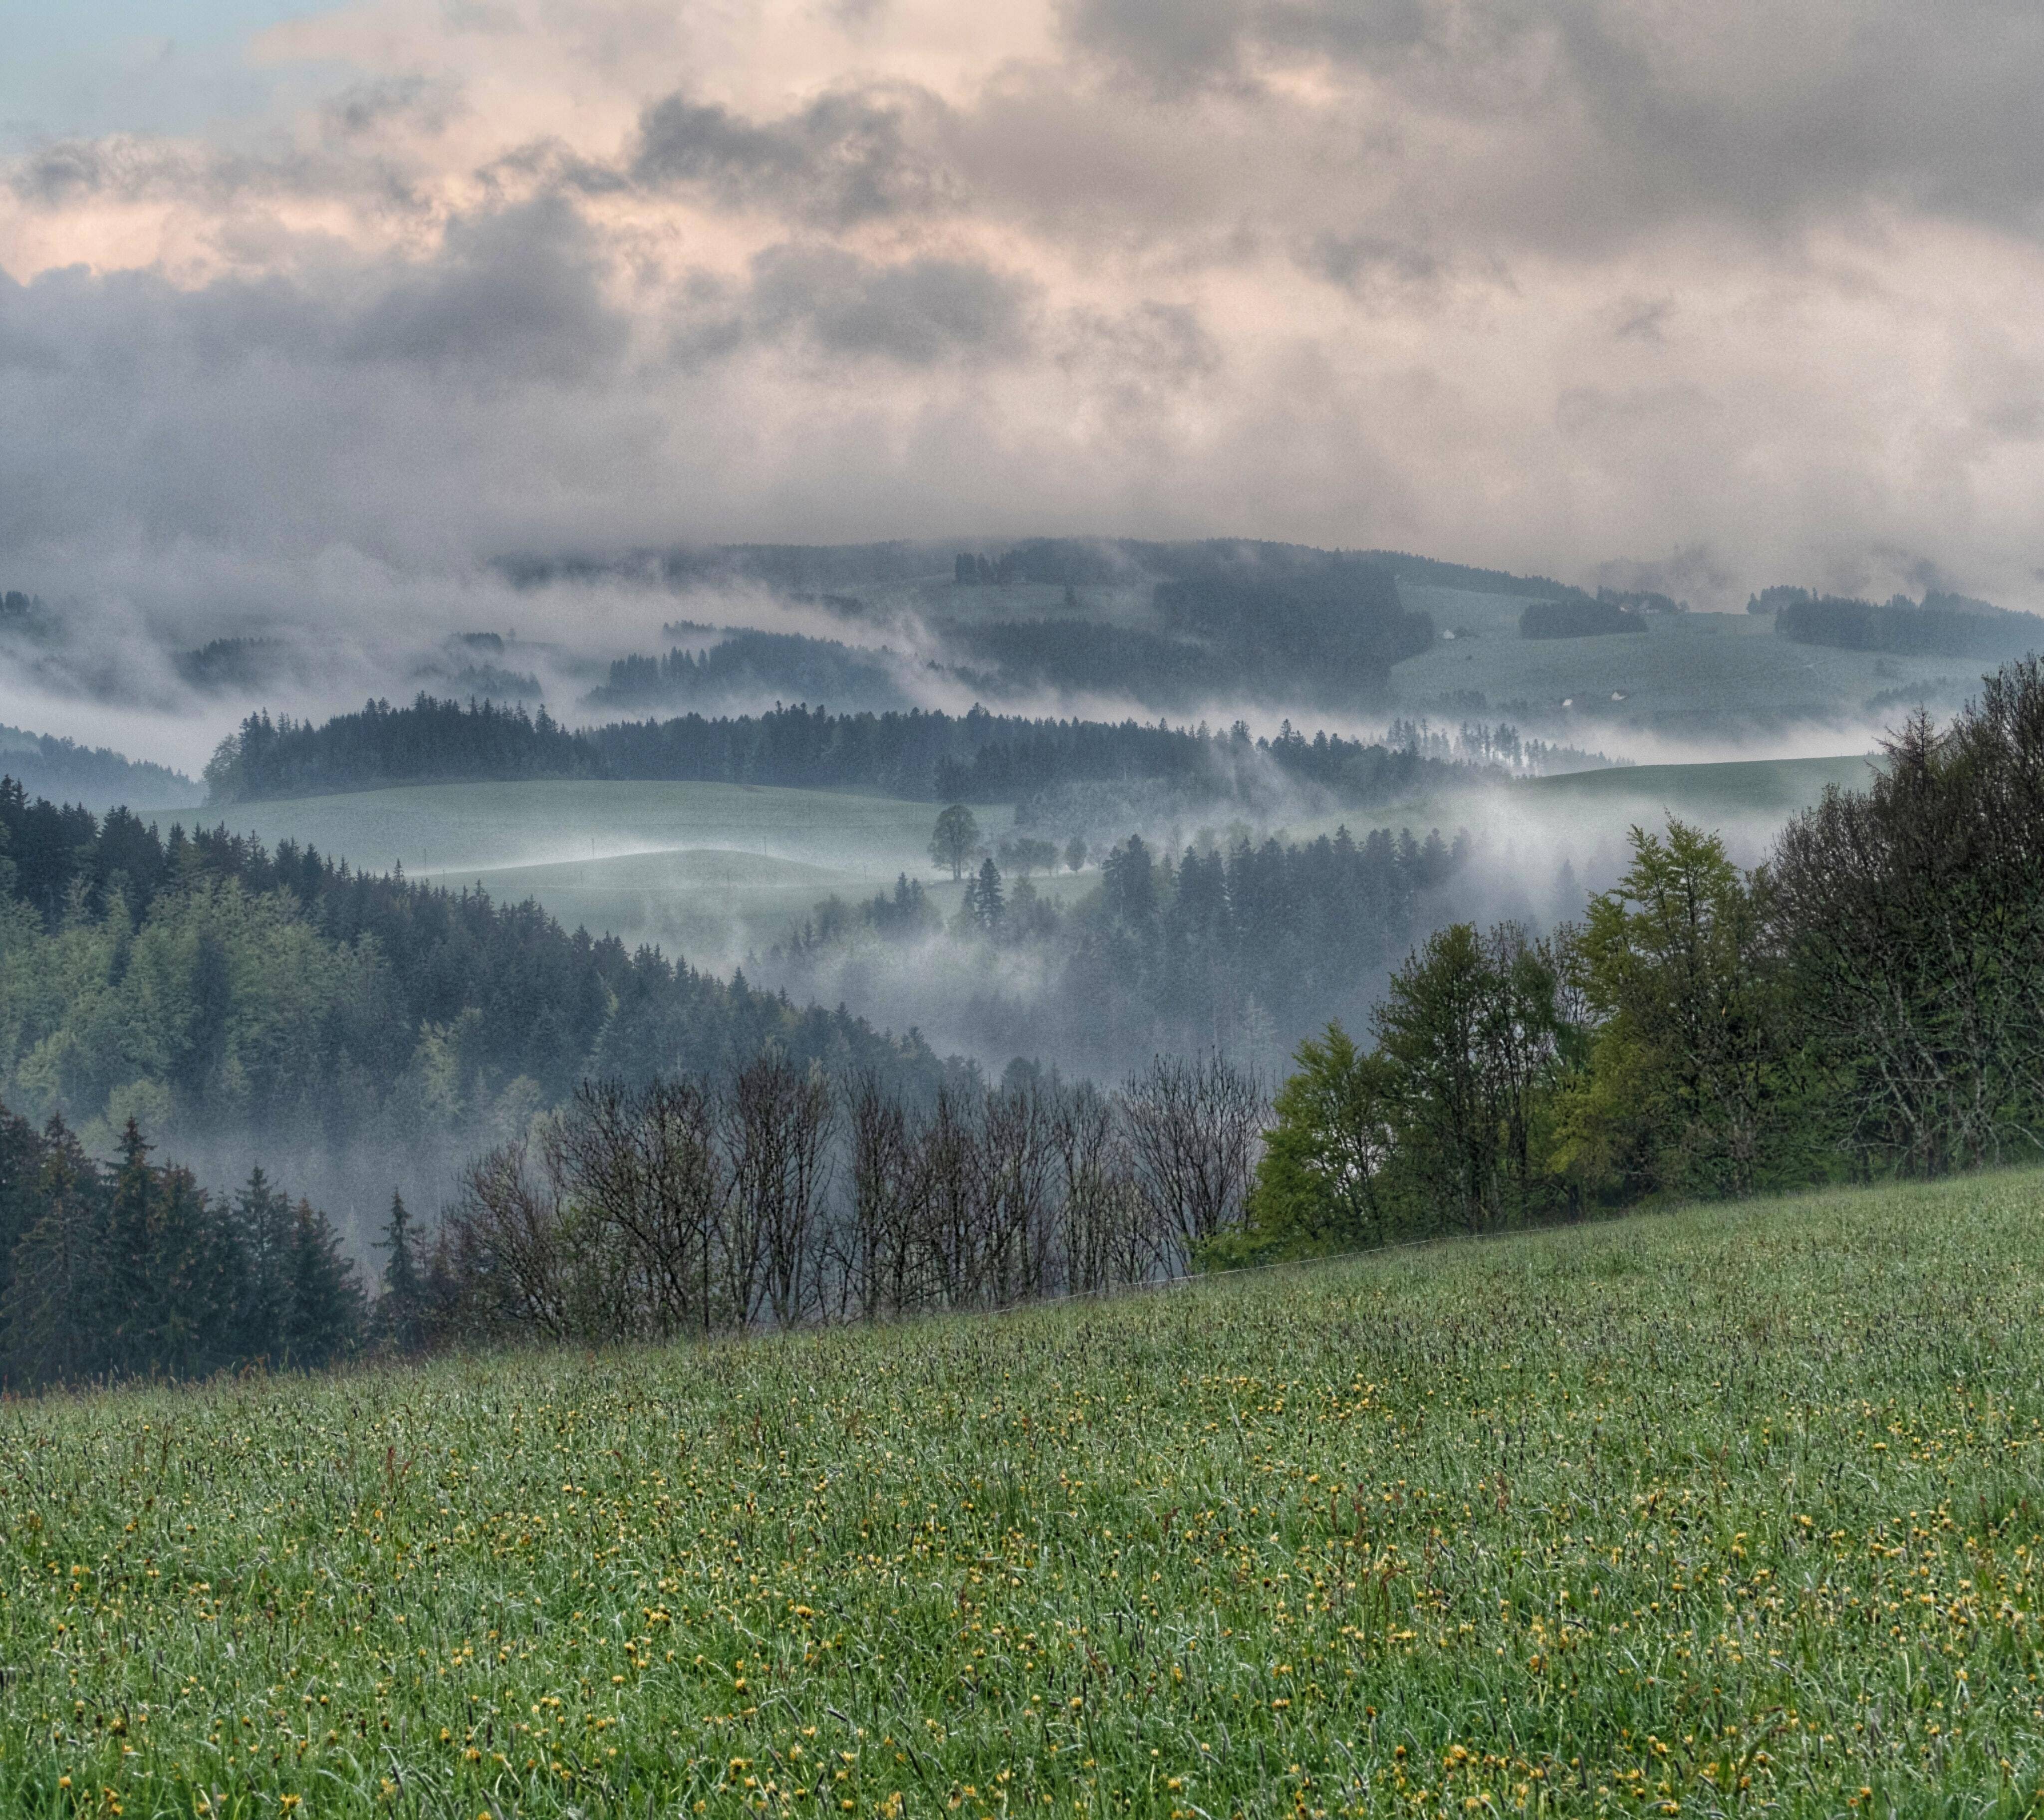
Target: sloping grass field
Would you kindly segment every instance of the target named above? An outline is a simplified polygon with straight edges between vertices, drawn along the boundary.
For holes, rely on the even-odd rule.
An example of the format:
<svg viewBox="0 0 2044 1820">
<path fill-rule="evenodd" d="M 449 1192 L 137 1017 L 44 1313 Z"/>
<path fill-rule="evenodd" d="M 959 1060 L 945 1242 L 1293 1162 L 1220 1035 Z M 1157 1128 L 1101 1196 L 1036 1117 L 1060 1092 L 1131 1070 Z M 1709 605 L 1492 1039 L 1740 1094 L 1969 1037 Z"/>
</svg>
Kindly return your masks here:
<svg viewBox="0 0 2044 1820">
<path fill-rule="evenodd" d="M 1493 716 L 1570 714 L 1579 743 L 1624 748 L 1627 728 L 1653 729 L 1673 738 L 1723 738 L 1796 721 L 1839 724 L 1900 718 L 1900 706 L 1873 713 L 1867 704 L 1896 691 L 1961 697 L 1977 690 L 1984 665 L 1964 660 L 1893 657 L 1801 645 L 1777 635 L 1773 617 L 1704 612 L 1649 618 L 1646 632 L 1546 640 L 1523 639 L 1518 628 L 1524 599 L 1400 586 L 1408 605 L 1428 612 L 1442 636 L 1429 650 L 1393 666 L 1393 697 L 1409 711 L 1442 716 L 1460 691 L 1484 693 Z"/>
<path fill-rule="evenodd" d="M 2034 1810 L 2044 1774 L 2035 1583 L 2044 1543 L 2044 1176 L 2019 1174 L 1694 1211 L 1198 1284 L 1123 1302 L 714 1346 L 448 1361 L 426 1369 L 17 1402 L 0 1412 L 0 1810 L 21 1814 L 569 1815 L 712 1814 L 2015 1814 Z"/>
<path fill-rule="evenodd" d="M 819 900 L 834 893 L 852 900 L 891 889 L 901 873 L 924 880 L 947 910 L 955 909 L 959 892 L 932 866 L 927 851 L 937 805 L 842 793 L 709 782 L 544 780 L 413 785 L 153 816 L 158 824 L 221 821 L 272 844 L 288 838 L 371 872 L 402 869 L 455 889 L 478 884 L 501 901 L 534 898 L 567 927 L 618 935 L 629 946 L 652 943 L 697 965 L 724 968 L 782 935 Z M 985 835 L 994 840 L 1012 825 L 1012 808 L 991 805 L 975 810 Z"/>
</svg>

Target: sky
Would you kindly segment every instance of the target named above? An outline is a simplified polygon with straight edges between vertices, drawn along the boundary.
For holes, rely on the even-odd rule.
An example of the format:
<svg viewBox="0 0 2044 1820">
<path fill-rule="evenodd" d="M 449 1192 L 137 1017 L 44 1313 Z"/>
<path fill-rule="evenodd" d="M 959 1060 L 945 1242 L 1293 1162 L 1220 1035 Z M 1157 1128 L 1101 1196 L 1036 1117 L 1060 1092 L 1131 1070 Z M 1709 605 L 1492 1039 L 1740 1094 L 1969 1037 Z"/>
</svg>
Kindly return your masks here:
<svg viewBox="0 0 2044 1820">
<path fill-rule="evenodd" d="M 162 596 L 253 624 L 279 599 L 399 618 L 499 555 L 716 541 L 1231 535 L 1412 551 L 1584 581 L 1668 586 L 1705 606 L 1781 580 L 1877 594 L 1934 586 L 2044 606 L 2043 8 L 2019 0 L 371 0 L 330 7 L 248 0 L 0 4 L 0 585 L 140 603 Z"/>
</svg>

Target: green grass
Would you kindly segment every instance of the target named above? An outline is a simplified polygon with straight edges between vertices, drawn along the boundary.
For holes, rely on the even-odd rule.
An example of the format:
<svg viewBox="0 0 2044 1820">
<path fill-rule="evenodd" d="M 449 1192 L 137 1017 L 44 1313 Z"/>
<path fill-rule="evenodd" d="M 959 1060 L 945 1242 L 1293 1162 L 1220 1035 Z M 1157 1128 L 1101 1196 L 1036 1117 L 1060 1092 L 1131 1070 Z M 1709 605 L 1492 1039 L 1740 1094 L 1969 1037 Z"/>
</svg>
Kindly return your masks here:
<svg viewBox="0 0 2044 1820">
<path fill-rule="evenodd" d="M 412 1814 L 1498 1813 L 2010 1814 L 2031 1810 L 2044 1772 L 2034 1584 L 2044 1539 L 2044 1244 L 2034 1173 L 1678 1214 L 1199 1284 L 1127 1302 L 660 1351 L 447 1361 L 423 1370 L 56 1399 L 7 1408 L 0 1488 L 0 1808 L 10 1813 L 222 1814 Z"/>
<path fill-rule="evenodd" d="M 456 886 L 480 882 L 500 900 L 533 897 L 567 925 L 619 935 L 630 945 L 655 942 L 700 964 L 727 966 L 751 946 L 764 946 L 824 896 L 857 897 L 891 887 L 901 872 L 938 884 L 927 850 L 936 805 L 840 793 L 711 783 L 541 781 L 423 785 L 248 804 L 203 813 L 272 843 L 287 837 L 375 872 L 402 864 L 407 873 Z M 974 811 L 985 833 L 995 839 L 1012 824 L 1012 808 L 982 807 Z M 153 818 L 164 825 L 194 817 L 167 812 Z M 957 895 L 944 875 L 943 901 Z"/>
<path fill-rule="evenodd" d="M 1862 720 L 1869 700 L 1896 690 L 1923 689 L 1962 696 L 1977 689 L 1983 665 L 1960 660 L 1897 658 L 1804 646 L 1778 637 L 1771 616 L 1701 613 L 1650 618 L 1647 632 L 1581 639 L 1524 640 L 1517 631 L 1524 600 L 1408 586 L 1408 604 L 1431 613 L 1439 632 L 1458 632 L 1393 669 L 1393 698 L 1408 712 L 1443 714 L 1444 703 L 1458 690 L 1483 693 L 1495 716 L 1517 701 L 1539 716 L 1564 716 L 1576 743 L 1625 749 L 1627 729 L 1642 728 L 1672 738 L 1730 738 L 1758 728 L 1804 721 L 1821 724 Z M 1899 719 L 1900 710 L 1888 706 L 1870 716 L 1881 724 Z"/>
</svg>

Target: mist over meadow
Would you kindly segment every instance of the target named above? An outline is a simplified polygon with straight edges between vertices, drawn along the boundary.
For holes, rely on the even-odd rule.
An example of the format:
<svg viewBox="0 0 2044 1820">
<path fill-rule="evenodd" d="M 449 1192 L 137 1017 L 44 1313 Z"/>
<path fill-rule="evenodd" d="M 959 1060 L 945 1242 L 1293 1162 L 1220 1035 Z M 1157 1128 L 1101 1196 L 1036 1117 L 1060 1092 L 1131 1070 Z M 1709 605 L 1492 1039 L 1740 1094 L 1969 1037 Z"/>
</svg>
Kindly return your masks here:
<svg viewBox="0 0 2044 1820">
<path fill-rule="evenodd" d="M 1226 1050 L 1274 1081 L 1329 1017 L 1361 1026 L 1416 943 L 1457 921 L 1558 930 L 1629 864 L 1631 828 L 1692 816 L 1745 865 L 1915 712 L 1945 724 L 2037 627 L 2043 376 L 2030 12 L 1992 0 L 1934 19 L 1900 0 L 1824 11 L 1750 0 L 1702 29 L 1634 0 L 1426 0 L 1350 6 L 1063 0 L 969 18 L 920 0 L 558 8 L 199 7 L 175 36 L 115 42 L 39 23 L 0 86 L 0 762 L 23 789 L 8 863 L 25 907 L 4 1077 L 24 1110 L 72 1118 L 102 1153 L 133 1115 L 220 1178 L 266 1154 L 368 1219 L 359 1158 L 382 1155 L 426 1204 L 444 1200 L 471 1152 L 562 1101 L 585 1069 L 722 1066 L 766 1024 L 809 1006 L 989 1080 L 1015 1061 L 1113 1081 L 1161 1051 Z M 282 889 L 313 916 L 337 982 L 372 943 L 379 985 L 333 985 L 317 1062 L 293 1061 L 290 1106 L 252 1060 L 286 1027 L 251 901 Z M 411 897 L 340 908 L 402 869 L 404 889 L 543 919 L 577 988 L 402 951 Z M 624 1041 L 620 981 L 657 949 L 655 1000 L 725 992 L 713 1022 Z M 933 858 L 932 824 L 955 801 L 978 817 L 962 863 Z M 233 886 L 203 928 L 172 881 L 192 865 Z M 60 944 L 101 996 L 41 992 Z M 121 995 L 136 952 L 159 970 L 146 1015 Z"/>
</svg>

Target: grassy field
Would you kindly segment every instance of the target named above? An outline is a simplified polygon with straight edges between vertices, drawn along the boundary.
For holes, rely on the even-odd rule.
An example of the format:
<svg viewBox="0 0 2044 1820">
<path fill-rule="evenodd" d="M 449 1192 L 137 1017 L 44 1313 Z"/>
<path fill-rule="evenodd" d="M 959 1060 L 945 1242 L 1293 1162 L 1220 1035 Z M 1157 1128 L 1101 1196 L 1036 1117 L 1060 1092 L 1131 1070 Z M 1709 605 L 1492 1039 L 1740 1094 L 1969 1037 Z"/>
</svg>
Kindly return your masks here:
<svg viewBox="0 0 2044 1820">
<path fill-rule="evenodd" d="M 721 967 L 773 941 L 825 896 L 856 898 L 889 888 L 901 872 L 921 879 L 947 912 L 956 908 L 959 889 L 932 870 L 926 852 L 932 806 L 844 793 L 713 784 L 536 781 L 428 785 L 244 804 L 216 814 L 271 843 L 289 837 L 374 870 L 402 864 L 408 874 L 455 885 L 479 883 L 500 899 L 536 898 L 562 921 Z M 1659 822 L 1670 812 L 1707 824 L 1769 831 L 1831 783 L 1857 784 L 1866 775 L 1864 759 L 1848 758 L 1635 767 L 1454 790 L 1385 806 L 1296 821 L 1279 833 L 1301 839 L 1344 825 L 1484 832 L 1501 852 L 1516 843 L 1583 854 L 1619 841 L 1631 821 Z M 1092 889 L 1096 874 L 1037 883 L 1063 900 Z M 975 812 L 990 839 L 1012 823 L 1012 808 L 982 806 Z M 166 825 L 190 816 L 167 811 L 154 818 Z"/>
<path fill-rule="evenodd" d="M 498 898 L 534 897 L 569 927 L 618 935 L 630 945 L 652 942 L 701 964 L 727 965 L 750 946 L 765 946 L 823 897 L 869 897 L 905 872 L 939 890 L 939 900 L 953 908 L 958 891 L 932 870 L 927 850 L 936 806 L 842 793 L 707 783 L 542 781 L 436 785 L 246 804 L 208 814 L 271 843 L 289 837 L 374 871 L 402 864 L 408 874 L 455 885 L 480 882 Z M 974 812 L 990 839 L 1012 825 L 1012 808 L 982 806 Z M 191 817 L 167 812 L 154 818 L 163 825 Z"/>
<path fill-rule="evenodd" d="M 1863 789 L 1870 773 L 1866 757 L 1850 756 L 1628 766 L 1542 778 L 1500 781 L 1421 794 L 1377 808 L 1300 820 L 1287 831 L 1293 838 L 1331 831 L 1340 824 L 1358 833 L 1370 828 L 1439 830 L 1446 838 L 1462 829 L 1480 837 L 1482 862 L 1507 874 L 1546 872 L 1566 856 L 1589 877 L 1602 878 L 1621 865 L 1627 830 L 1635 824 L 1658 828 L 1672 815 L 1723 834 L 1745 864 L 1763 858 L 1773 835 L 1792 815 L 1817 801 L 1827 785 Z"/>
<path fill-rule="evenodd" d="M 1517 631 L 1524 600 L 1409 586 L 1402 589 L 1412 607 L 1428 612 L 1442 636 L 1429 651 L 1393 667 L 1393 697 L 1408 711 L 1440 715 L 1458 691 L 1482 693 L 1493 714 L 1514 712 L 1542 719 L 1562 715 L 1578 743 L 1625 748 L 1627 728 L 1643 728 L 1670 738 L 1731 738 L 1740 731 L 1797 722 L 1892 721 L 1904 710 L 1893 705 L 1869 709 L 1868 702 L 1896 690 L 1961 697 L 1977 689 L 1983 665 L 1957 660 L 1898 658 L 1804 646 L 1778 637 L 1771 616 L 1704 613 L 1650 617 L 1646 633 L 1527 641 Z"/>
<path fill-rule="evenodd" d="M 1493 1813 L 2005 1814 L 2034 1811 L 2044 1775 L 2035 1584 L 2044 1544 L 2044 1177 L 2029 1173 L 1708 1210 L 1204 1284 L 1119 1304 L 613 1356 L 523 1356 L 305 1382 L 259 1381 L 12 1404 L 0 1428 L 0 1809 L 18 1814 L 591 1815 L 692 1813 L 1278 1814 Z"/>
</svg>

